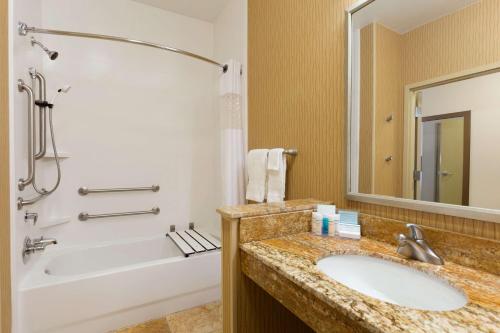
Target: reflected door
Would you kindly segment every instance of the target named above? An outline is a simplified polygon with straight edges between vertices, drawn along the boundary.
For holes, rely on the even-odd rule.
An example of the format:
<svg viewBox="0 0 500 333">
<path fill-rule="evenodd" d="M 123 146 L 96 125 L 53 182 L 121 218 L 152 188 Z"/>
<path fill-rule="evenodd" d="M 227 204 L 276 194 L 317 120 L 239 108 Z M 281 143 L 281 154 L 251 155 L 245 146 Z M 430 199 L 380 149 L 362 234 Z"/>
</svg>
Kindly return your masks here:
<svg viewBox="0 0 500 333">
<path fill-rule="evenodd" d="M 470 112 L 463 112 L 422 118 L 421 165 L 420 194 L 420 200 L 460 205 L 468 205 L 469 189 L 469 171 L 470 137 Z"/>
</svg>

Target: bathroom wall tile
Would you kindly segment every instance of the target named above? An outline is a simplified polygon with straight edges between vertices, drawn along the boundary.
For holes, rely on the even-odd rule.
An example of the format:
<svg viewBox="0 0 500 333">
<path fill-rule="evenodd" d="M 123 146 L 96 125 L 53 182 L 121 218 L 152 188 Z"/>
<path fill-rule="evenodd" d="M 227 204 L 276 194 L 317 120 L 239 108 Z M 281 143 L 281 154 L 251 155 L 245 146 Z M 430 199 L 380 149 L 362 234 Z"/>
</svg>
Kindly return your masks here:
<svg viewBox="0 0 500 333">
<path fill-rule="evenodd" d="M 293 234 L 310 231 L 312 209 L 298 212 L 268 215 L 255 217 L 241 218 L 240 223 L 240 243 L 244 243 L 252 241 L 280 237 Z"/>
</svg>

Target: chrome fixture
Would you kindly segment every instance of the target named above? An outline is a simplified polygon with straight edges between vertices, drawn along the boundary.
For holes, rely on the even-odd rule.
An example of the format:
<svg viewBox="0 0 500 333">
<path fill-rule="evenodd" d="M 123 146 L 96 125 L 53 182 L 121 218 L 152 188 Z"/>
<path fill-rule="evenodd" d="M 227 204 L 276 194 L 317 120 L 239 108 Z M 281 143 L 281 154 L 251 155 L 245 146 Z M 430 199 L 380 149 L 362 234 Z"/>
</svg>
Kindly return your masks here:
<svg viewBox="0 0 500 333">
<path fill-rule="evenodd" d="M 153 185 L 149 187 L 138 187 L 122 188 L 118 188 L 90 189 L 86 187 L 81 187 L 78 189 L 78 193 L 83 196 L 88 194 L 95 193 L 102 193 L 119 192 L 140 191 L 148 191 L 157 192 L 161 189 L 159 185 Z"/>
<path fill-rule="evenodd" d="M 25 199 L 22 197 L 18 197 L 17 202 L 17 209 L 20 210 L 25 206 L 28 206 L 33 204 L 37 202 L 43 198 L 45 196 L 43 195 L 39 195 L 35 197 L 30 199 Z"/>
<path fill-rule="evenodd" d="M 24 244 L 22 252 L 23 260 L 26 261 L 27 257 L 31 254 L 45 250 L 46 246 L 50 245 L 57 244 L 57 240 L 55 239 L 44 239 L 43 236 L 42 237 L 35 239 L 31 240 L 29 237 L 25 237 Z"/>
<path fill-rule="evenodd" d="M 18 80 L 18 91 L 27 91 L 29 99 L 28 120 L 28 177 L 25 179 L 20 179 L 18 183 L 19 190 L 24 190 L 27 185 L 31 184 L 36 192 L 40 195 L 30 199 L 18 198 L 17 203 L 18 210 L 22 209 L 22 207 L 36 203 L 44 197 L 54 192 L 59 186 L 61 179 L 61 172 L 55 139 L 53 124 L 52 113 L 54 106 L 54 102 L 60 93 L 64 93 L 69 92 L 70 86 L 65 86 L 59 89 L 52 99 L 50 103 L 46 100 L 46 81 L 44 76 L 31 67 L 29 71 L 33 84 L 33 88 L 38 80 L 39 87 L 39 98 L 37 101 L 32 88 L 25 84 L 22 80 Z M 46 153 L 46 110 L 47 106 L 49 110 L 49 121 L 51 140 L 53 150 L 57 169 L 57 179 L 55 184 L 52 189 L 48 190 L 44 188 L 39 188 L 36 183 L 35 176 L 35 160 L 44 157 Z M 35 104 L 39 107 L 40 114 L 39 115 L 39 151 L 35 152 L 36 146 Z"/>
<path fill-rule="evenodd" d="M 443 265 L 444 263 L 443 259 L 434 252 L 430 246 L 429 246 L 424 238 L 422 230 L 418 226 L 414 224 L 406 224 L 410 234 L 407 236 L 400 234 L 397 239 L 398 243 L 397 253 L 406 257 L 418 260 L 427 263 L 438 265 Z"/>
<path fill-rule="evenodd" d="M 53 238 L 51 238 L 45 239 L 43 236 L 39 238 L 33 239 L 33 245 L 37 246 L 41 246 L 45 247 L 49 245 L 53 245 L 57 244 L 57 240 Z"/>
<path fill-rule="evenodd" d="M 34 110 L 35 100 L 33 90 L 29 86 L 25 84 L 23 80 L 19 79 L 17 83 L 19 93 L 25 91 L 28 96 L 28 150 L 27 148 L 28 156 L 28 177 L 19 179 L 18 184 L 18 188 L 22 191 L 28 185 L 33 181 L 35 165 L 34 154 L 35 145 L 34 128 Z"/>
<path fill-rule="evenodd" d="M 33 225 L 35 225 L 38 219 L 38 213 L 34 213 L 26 211 L 24 217 L 24 219 L 25 223 L 29 223 L 27 222 L 32 221 Z"/>
<path fill-rule="evenodd" d="M 29 73 L 32 79 L 32 86 L 33 90 L 37 90 L 35 88 L 38 81 L 38 101 L 35 97 L 35 105 L 37 105 L 39 109 L 39 151 L 35 155 L 35 159 L 39 159 L 45 156 L 46 150 L 46 106 L 43 106 L 36 102 L 46 101 L 46 80 L 44 76 L 35 69 L 32 66 L 29 70 Z M 36 126 L 33 127 L 36 129 Z"/>
<path fill-rule="evenodd" d="M 111 217 L 129 216 L 136 215 L 140 215 L 151 214 L 158 215 L 160 212 L 160 208 L 156 207 L 154 207 L 150 210 L 143 211 L 121 212 L 117 213 L 95 214 L 92 215 L 85 212 L 80 213 L 78 217 L 80 221 L 86 221 L 90 219 L 106 218 Z"/>
<path fill-rule="evenodd" d="M 294 156 L 298 155 L 298 150 L 296 149 L 285 149 L 283 152 L 283 154 L 290 155 L 290 156 Z"/>
<path fill-rule="evenodd" d="M 29 27 L 26 23 L 20 22 L 18 24 L 18 34 L 25 37 L 29 33 L 38 33 L 67 36 L 97 39 L 128 43 L 150 47 L 164 50 L 180 54 L 213 64 L 221 68 L 225 74 L 228 68 L 229 67 L 213 60 L 184 50 L 163 45 L 139 40 L 100 34 L 87 33 L 66 31 L 49 29 L 44 29 L 33 27 Z"/>
<path fill-rule="evenodd" d="M 31 37 L 31 44 L 32 46 L 37 45 L 41 47 L 43 51 L 45 51 L 51 60 L 53 60 L 57 59 L 58 55 L 58 52 L 56 51 L 51 51 L 40 42 L 38 41 L 33 37 Z"/>
<path fill-rule="evenodd" d="M 41 105 L 48 106 L 49 110 L 49 126 L 51 138 L 51 142 L 55 160 L 57 172 L 57 179 L 55 184 L 52 189 L 46 190 L 45 188 L 39 189 L 34 178 L 32 183 L 33 187 L 38 194 L 45 196 L 50 194 L 54 192 L 58 187 L 60 183 L 62 175 L 61 173 L 60 162 L 55 141 L 55 137 L 53 125 L 53 119 L 52 114 L 53 116 L 54 103 L 58 96 L 62 93 L 67 93 L 71 88 L 71 86 L 67 85 L 57 90 L 56 94 L 53 97 L 50 103 L 44 100 L 42 101 L 38 101 Z"/>
</svg>

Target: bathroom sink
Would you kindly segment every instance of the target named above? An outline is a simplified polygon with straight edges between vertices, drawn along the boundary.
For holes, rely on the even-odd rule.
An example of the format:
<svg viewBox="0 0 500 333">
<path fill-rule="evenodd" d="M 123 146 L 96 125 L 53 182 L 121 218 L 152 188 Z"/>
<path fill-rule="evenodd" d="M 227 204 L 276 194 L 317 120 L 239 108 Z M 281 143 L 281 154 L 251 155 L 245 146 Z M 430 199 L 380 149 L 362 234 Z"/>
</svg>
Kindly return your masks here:
<svg viewBox="0 0 500 333">
<path fill-rule="evenodd" d="M 401 264 L 386 260 L 373 257 L 356 255 L 336 255 L 319 260 L 316 266 L 319 270 L 334 280 L 348 287 L 368 296 L 390 303 L 420 310 L 447 311 L 458 309 L 464 306 L 467 302 L 467 298 L 464 293 L 449 285 L 445 281 Z"/>
</svg>

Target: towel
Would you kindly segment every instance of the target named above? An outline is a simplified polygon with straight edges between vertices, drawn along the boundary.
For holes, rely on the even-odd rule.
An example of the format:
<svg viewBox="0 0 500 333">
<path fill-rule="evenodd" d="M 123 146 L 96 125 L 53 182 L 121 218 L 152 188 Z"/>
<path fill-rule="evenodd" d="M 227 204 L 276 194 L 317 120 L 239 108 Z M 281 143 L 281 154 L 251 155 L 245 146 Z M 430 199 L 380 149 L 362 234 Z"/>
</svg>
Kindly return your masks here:
<svg viewBox="0 0 500 333">
<path fill-rule="evenodd" d="M 264 202 L 266 193 L 266 174 L 268 155 L 269 149 L 256 149 L 249 152 L 247 158 L 247 169 L 248 179 L 246 195 L 246 199 L 258 202 Z"/>
<path fill-rule="evenodd" d="M 282 202 L 285 197 L 286 169 L 286 156 L 283 154 L 284 150 L 283 148 L 270 149 L 268 156 L 267 173 L 268 182 L 267 180 L 267 202 Z"/>
</svg>

